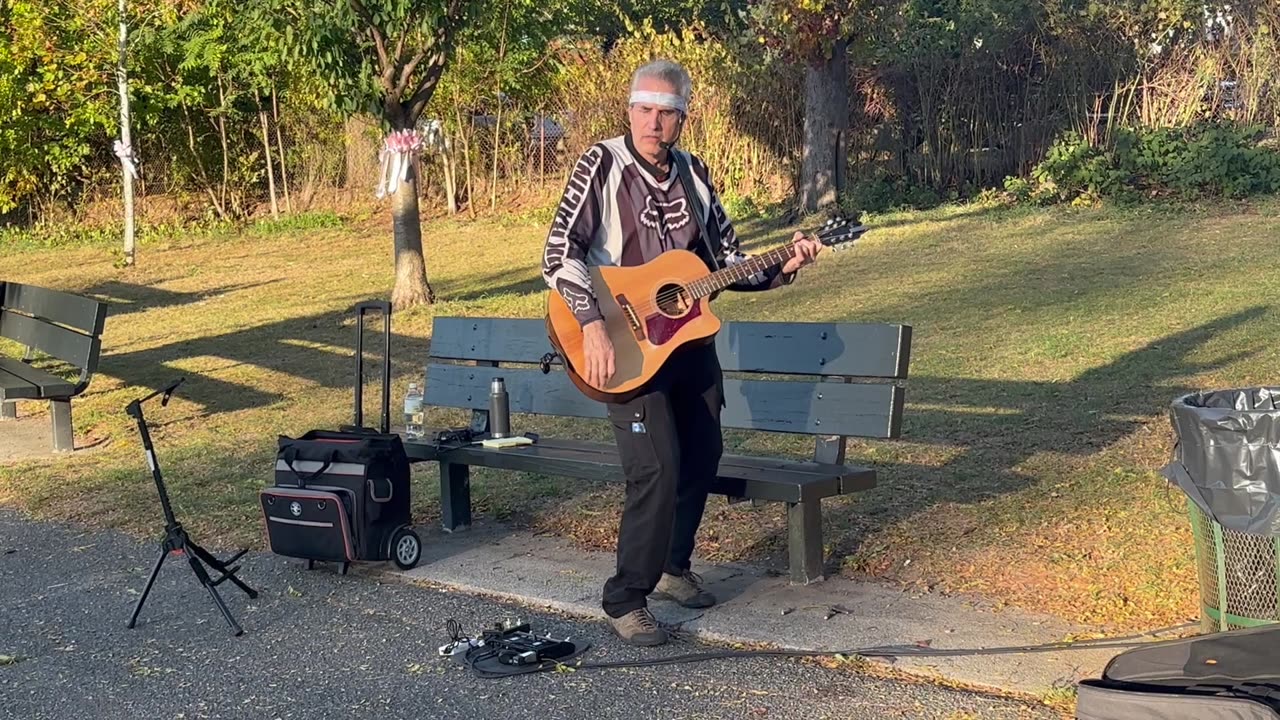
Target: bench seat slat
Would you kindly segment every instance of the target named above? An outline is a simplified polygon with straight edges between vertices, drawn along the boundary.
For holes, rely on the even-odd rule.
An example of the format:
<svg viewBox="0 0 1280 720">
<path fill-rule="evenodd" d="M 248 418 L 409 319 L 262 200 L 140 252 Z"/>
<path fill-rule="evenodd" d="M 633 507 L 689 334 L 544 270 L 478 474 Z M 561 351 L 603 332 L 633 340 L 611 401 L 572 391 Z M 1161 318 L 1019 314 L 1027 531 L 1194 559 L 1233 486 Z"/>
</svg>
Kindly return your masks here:
<svg viewBox="0 0 1280 720">
<path fill-rule="evenodd" d="M 900 434 L 902 391 L 896 385 L 795 381 L 769 381 L 726 378 L 724 384 L 726 405 L 722 413 L 723 427 L 779 432 L 839 435 L 875 438 L 895 438 Z M 490 379 L 503 376 L 508 393 L 511 412 L 589 418 L 605 418 L 605 405 L 584 396 L 561 370 L 544 375 L 538 369 L 490 367 L 431 363 L 427 369 L 427 403 L 434 406 L 483 410 L 487 408 Z"/>
<path fill-rule="evenodd" d="M 749 372 L 900 379 L 907 378 L 912 330 L 911 326 L 883 323 L 796 323 L 732 321 L 724 323 L 716 338 L 717 350 L 724 370 Z M 445 317 L 434 320 L 430 354 L 438 358 L 503 362 L 536 363 L 552 349 L 547 336 L 545 321 L 538 319 Z"/>
<path fill-rule="evenodd" d="M 0 368 L 0 400 L 35 399 L 40 399 L 40 390 L 38 386 Z"/>
<path fill-rule="evenodd" d="M 33 367 L 19 360 L 8 358 L 0 358 L 0 396 L 10 399 L 26 398 L 31 399 L 67 397 L 74 391 L 74 385 L 66 380 Z"/>
<path fill-rule="evenodd" d="M 875 486 L 875 473 L 872 469 L 726 454 L 722 459 L 718 475 L 711 488 L 713 493 L 763 500 L 786 502 L 809 501 Z M 501 449 L 472 446 L 437 451 L 433 445 L 406 440 L 405 446 L 410 458 L 415 461 L 447 459 L 454 463 L 592 480 L 620 481 L 625 478 L 615 445 L 556 439 L 539 441 L 535 445 Z"/>
</svg>

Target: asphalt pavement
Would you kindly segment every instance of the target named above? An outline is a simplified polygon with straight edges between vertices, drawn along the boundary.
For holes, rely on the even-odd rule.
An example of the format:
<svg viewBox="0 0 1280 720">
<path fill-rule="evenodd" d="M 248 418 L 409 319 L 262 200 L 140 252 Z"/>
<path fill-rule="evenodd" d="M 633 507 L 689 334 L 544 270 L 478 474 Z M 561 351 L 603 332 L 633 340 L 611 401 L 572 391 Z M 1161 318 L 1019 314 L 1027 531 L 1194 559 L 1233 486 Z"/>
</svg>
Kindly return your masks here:
<svg viewBox="0 0 1280 720">
<path fill-rule="evenodd" d="M 657 649 L 630 648 L 617 640 L 603 623 L 512 605 L 437 587 L 413 585 L 363 571 L 341 576 L 330 565 L 307 571 L 304 563 L 259 552 L 245 556 L 240 576 L 261 593 L 251 601 L 228 582 L 218 588 L 246 632 L 235 638 L 182 558 L 170 557 L 134 629 L 124 627 L 158 552 L 156 543 L 26 519 L 12 511 L 0 510 L 0 718 L 39 720 L 69 718 L 336 718 L 517 718 L 521 720 L 639 718 L 1058 718 L 1045 707 L 923 684 L 894 681 L 790 659 L 740 658 L 670 666 L 549 673 L 502 679 L 480 679 L 436 651 L 448 638 L 446 624 L 451 618 L 471 633 L 510 616 L 528 620 L 537 631 L 592 644 L 583 661 L 654 658 L 715 648 L 685 639 Z"/>
</svg>

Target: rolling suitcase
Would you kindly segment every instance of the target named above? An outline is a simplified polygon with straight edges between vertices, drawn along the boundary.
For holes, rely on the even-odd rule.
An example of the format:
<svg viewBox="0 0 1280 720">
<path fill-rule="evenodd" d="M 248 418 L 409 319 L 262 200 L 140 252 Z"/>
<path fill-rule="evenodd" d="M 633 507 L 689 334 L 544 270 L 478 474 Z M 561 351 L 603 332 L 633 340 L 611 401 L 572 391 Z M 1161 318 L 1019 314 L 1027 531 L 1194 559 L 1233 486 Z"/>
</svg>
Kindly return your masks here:
<svg viewBox="0 0 1280 720">
<path fill-rule="evenodd" d="M 390 432 L 390 303 L 375 301 L 357 305 L 356 371 L 354 424 L 335 431 L 314 429 L 297 438 L 280 435 L 278 441 L 274 485 L 261 490 L 260 499 L 270 547 L 276 554 L 308 560 L 309 569 L 317 561 L 340 563 L 344 575 L 351 562 L 392 560 L 401 569 L 413 568 L 421 558 L 421 541 L 411 527 L 410 467 L 400 436 Z M 363 427 L 363 326 L 366 312 L 379 309 L 384 315 L 381 428 L 374 429 Z"/>
</svg>

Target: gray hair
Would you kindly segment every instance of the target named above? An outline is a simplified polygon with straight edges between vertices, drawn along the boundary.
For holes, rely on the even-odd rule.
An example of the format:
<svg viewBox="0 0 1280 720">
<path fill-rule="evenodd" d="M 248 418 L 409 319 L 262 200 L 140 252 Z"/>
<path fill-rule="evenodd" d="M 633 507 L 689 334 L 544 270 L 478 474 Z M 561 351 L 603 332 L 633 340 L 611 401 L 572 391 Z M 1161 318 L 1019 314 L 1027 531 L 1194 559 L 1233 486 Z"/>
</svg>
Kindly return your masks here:
<svg viewBox="0 0 1280 720">
<path fill-rule="evenodd" d="M 643 78 L 659 79 L 673 87 L 676 93 L 685 100 L 687 106 L 690 102 L 691 98 L 692 81 L 687 71 L 679 64 L 670 60 L 658 59 L 645 64 L 636 70 L 633 74 L 630 89 L 633 93 L 637 88 L 638 82 Z"/>
</svg>

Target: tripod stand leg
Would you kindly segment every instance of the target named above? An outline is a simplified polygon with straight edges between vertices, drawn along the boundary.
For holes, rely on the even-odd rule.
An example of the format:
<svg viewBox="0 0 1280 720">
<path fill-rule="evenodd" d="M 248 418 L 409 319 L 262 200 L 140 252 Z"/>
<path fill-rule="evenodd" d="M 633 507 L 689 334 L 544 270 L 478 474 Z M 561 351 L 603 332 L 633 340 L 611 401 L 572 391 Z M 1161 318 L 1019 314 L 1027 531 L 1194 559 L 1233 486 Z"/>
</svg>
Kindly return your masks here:
<svg viewBox="0 0 1280 720">
<path fill-rule="evenodd" d="M 161 553 L 155 565 L 142 594 L 137 603 L 130 619 L 128 622 L 127 627 L 131 629 L 135 627 L 136 620 L 149 594 L 165 560 L 169 552 L 167 547 L 162 549 Z"/>
<path fill-rule="evenodd" d="M 229 570 L 227 564 L 217 559 L 203 548 L 188 540 L 186 547 L 214 570 L 223 575 L 215 582 L 219 583 L 228 579 L 243 591 L 252 599 L 257 597 L 257 592 L 242 581 L 234 574 L 235 570 Z"/>
<path fill-rule="evenodd" d="M 239 636 L 244 632 L 234 618 L 212 582 L 204 567 L 194 553 L 188 553 L 188 559 L 193 570 L 201 583 L 207 590 L 228 624 L 234 630 L 234 635 Z"/>
</svg>

